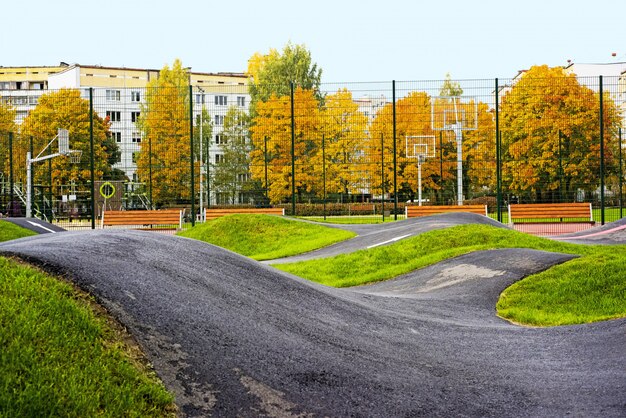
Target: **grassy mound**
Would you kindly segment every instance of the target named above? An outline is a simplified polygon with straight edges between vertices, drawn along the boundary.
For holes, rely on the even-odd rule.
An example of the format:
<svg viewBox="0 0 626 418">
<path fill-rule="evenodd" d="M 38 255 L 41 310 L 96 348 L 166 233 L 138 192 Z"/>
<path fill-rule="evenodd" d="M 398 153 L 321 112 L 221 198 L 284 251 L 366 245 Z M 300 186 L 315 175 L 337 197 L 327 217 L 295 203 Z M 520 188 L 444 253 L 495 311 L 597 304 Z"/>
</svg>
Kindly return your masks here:
<svg viewBox="0 0 626 418">
<path fill-rule="evenodd" d="M 36 233 L 7 221 L 0 220 L 0 242 L 5 241 L 16 239 L 29 236 L 36 235 Z"/>
<path fill-rule="evenodd" d="M 96 313 L 97 309 L 90 299 L 71 286 L 11 259 L 0 257 L 0 417 L 39 416 L 175 416 L 176 412 L 172 397 L 153 374 L 143 365 L 139 351 L 122 342 L 127 337 L 102 313 Z M 33 235 L 32 232 L 8 222 L 0 221 L 0 242 Z"/>
<path fill-rule="evenodd" d="M 623 279 L 623 272 L 626 267 L 626 246 L 584 246 L 554 241 L 504 229 L 483 225 L 464 225 L 430 232 L 389 245 L 324 259 L 278 265 L 274 267 L 313 281 L 335 287 L 354 286 L 389 279 L 446 259 L 475 251 L 502 248 L 525 248 L 581 255 L 582 257 L 552 268 L 547 271 L 522 280 L 503 293 L 497 307 L 499 315 L 514 322 L 535 325 L 559 325 L 589 322 L 626 316 L 626 283 Z"/>
<path fill-rule="evenodd" d="M 179 232 L 179 235 L 207 242 L 230 250 L 257 260 L 263 260 L 274 259 L 308 252 L 351 238 L 356 235 L 351 232 L 298 221 L 291 220 L 275 216 L 248 214 L 240 214 L 226 216 L 198 225 L 188 230 Z"/>
</svg>

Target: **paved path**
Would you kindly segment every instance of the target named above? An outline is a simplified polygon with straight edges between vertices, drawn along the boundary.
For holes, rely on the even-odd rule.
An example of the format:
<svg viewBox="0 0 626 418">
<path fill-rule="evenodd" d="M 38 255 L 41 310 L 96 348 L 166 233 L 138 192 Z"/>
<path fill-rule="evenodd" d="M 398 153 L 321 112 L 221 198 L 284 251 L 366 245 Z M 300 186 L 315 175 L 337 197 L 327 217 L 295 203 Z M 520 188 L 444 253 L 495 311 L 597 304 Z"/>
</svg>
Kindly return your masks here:
<svg viewBox="0 0 626 418">
<path fill-rule="evenodd" d="M 387 244 L 426 232 L 465 224 L 484 224 L 502 228 L 508 227 L 485 216 L 469 213 L 449 213 L 436 216 L 421 217 L 383 224 L 324 224 L 325 226 L 352 231 L 358 234 L 357 237 L 311 252 L 294 256 L 265 261 L 264 264 L 275 264 L 301 261 L 316 258 L 322 258 Z"/>
<path fill-rule="evenodd" d="M 494 307 L 499 293 L 511 283 L 527 275 L 569 259 L 569 255 L 523 250 L 500 250 L 470 254 L 423 269 L 385 283 L 352 289 L 332 289 L 305 281 L 220 248 L 184 238 L 139 231 L 107 230 L 40 235 L 0 244 L 0 252 L 17 255 L 67 277 L 91 293 L 135 335 L 168 388 L 173 391 L 183 412 L 188 416 L 245 417 L 270 416 L 358 416 L 369 417 L 444 416 L 584 416 L 623 417 L 626 413 L 626 372 L 624 366 L 626 339 L 626 319 L 585 325 L 547 328 L 518 327 L 496 317 Z"/>
</svg>

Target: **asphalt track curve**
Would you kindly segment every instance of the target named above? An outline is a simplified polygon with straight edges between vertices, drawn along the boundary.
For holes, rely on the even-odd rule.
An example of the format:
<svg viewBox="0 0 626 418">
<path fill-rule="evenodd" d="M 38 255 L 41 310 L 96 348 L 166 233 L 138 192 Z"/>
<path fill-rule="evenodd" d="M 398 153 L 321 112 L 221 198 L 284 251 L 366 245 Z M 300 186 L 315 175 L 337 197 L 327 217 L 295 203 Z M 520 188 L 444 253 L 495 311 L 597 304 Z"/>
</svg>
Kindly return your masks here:
<svg viewBox="0 0 626 418">
<path fill-rule="evenodd" d="M 12 223 L 39 234 L 52 233 L 56 233 L 65 231 L 65 229 L 61 227 L 39 219 L 35 218 L 2 218 L 2 220 Z"/>
<path fill-rule="evenodd" d="M 301 261 L 316 258 L 323 258 L 388 244 L 426 232 L 466 224 L 483 224 L 501 228 L 509 228 L 504 225 L 485 216 L 463 212 L 461 213 L 450 213 L 433 216 L 418 217 L 386 224 L 322 224 L 325 226 L 352 231 L 359 234 L 355 237 L 321 249 L 298 255 L 279 259 L 264 261 L 265 264 L 275 264 Z"/>
<path fill-rule="evenodd" d="M 551 237 L 552 239 L 574 243 L 596 245 L 607 245 L 626 244 L 626 217 L 619 220 L 578 232 Z"/>
<path fill-rule="evenodd" d="M 244 417 L 271 416 L 388 417 L 435 416 L 624 416 L 626 409 L 626 373 L 624 367 L 626 319 L 584 325 L 546 328 L 518 327 L 496 317 L 494 307 L 499 293 L 515 280 L 572 257 L 527 250 L 500 250 L 464 255 L 382 284 L 350 289 L 333 289 L 300 279 L 215 246 L 184 238 L 139 231 L 100 230 L 33 236 L 0 244 L 0 253 L 15 255 L 71 280 L 94 295 L 134 335 L 186 416 Z"/>
</svg>

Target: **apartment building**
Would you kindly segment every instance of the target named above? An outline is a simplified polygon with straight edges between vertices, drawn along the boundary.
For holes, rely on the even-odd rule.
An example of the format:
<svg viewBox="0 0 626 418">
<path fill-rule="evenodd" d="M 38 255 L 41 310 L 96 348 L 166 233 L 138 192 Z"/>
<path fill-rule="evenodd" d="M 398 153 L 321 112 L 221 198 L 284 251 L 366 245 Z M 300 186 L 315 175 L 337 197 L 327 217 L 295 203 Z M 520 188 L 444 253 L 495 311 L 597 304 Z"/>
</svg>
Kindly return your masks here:
<svg viewBox="0 0 626 418">
<path fill-rule="evenodd" d="M 80 90 L 83 97 L 89 99 L 90 89 L 93 93 L 94 111 L 103 118 L 108 117 L 111 123 L 110 131 L 121 149 L 121 157 L 114 167 L 124 171 L 129 180 L 137 181 L 135 158 L 142 141 L 142 135 L 136 124 L 141 112 L 141 105 L 145 99 L 145 89 L 150 81 L 159 77 L 159 70 L 60 63 L 58 66 L 23 67 L 0 67 L 0 99 L 13 105 L 17 111 L 16 122 L 21 123 L 31 110 L 37 105 L 39 97 L 47 92 L 64 88 L 72 88 Z M 220 139 L 226 113 L 231 106 L 235 106 L 247 112 L 250 104 L 246 75 L 242 73 L 214 73 L 189 71 L 189 79 L 193 92 L 192 101 L 195 125 L 199 126 L 203 107 L 213 123 L 212 139 L 209 143 L 209 162 L 214 163 L 221 159 Z"/>
</svg>

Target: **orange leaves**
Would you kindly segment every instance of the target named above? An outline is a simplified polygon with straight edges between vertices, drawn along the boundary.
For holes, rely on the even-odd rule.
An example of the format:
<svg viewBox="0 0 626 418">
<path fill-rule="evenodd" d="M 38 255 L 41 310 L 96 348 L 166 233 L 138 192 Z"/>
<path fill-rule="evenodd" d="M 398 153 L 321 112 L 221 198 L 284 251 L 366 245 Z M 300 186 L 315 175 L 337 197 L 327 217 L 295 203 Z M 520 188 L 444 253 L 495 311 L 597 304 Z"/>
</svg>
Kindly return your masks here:
<svg viewBox="0 0 626 418">
<path fill-rule="evenodd" d="M 32 137 L 34 153 L 38 154 L 57 134 L 59 127 L 69 131 L 70 149 L 81 150 L 84 155 L 89 155 L 90 144 L 89 121 L 89 102 L 80 96 L 80 91 L 73 89 L 62 89 L 41 96 L 35 109 L 30 112 L 21 126 L 21 139 L 14 150 L 14 156 L 23 160 L 24 164 L 20 163 L 20 175 L 25 175 L 25 155 L 29 148 L 28 138 Z M 90 182 L 90 172 L 87 165 L 79 164 L 75 165 L 70 164 L 67 157 L 60 157 L 52 159 L 53 184 L 58 185 L 66 185 L 73 181 L 77 184 Z M 110 170 L 107 161 L 107 155 L 104 143 L 108 134 L 108 124 L 98 116 L 94 114 L 94 150 L 95 174 L 98 178 Z M 35 183 L 40 182 L 47 183 L 47 179 L 42 177 L 48 173 L 35 171 Z M 51 153 L 56 152 L 59 145 L 55 142 L 51 146 Z"/>
<path fill-rule="evenodd" d="M 138 125 L 144 134 L 137 160 L 137 172 L 141 181 L 152 186 L 152 194 L 153 202 L 157 204 L 161 202 L 172 201 L 190 196 L 189 184 L 190 180 L 190 157 L 191 153 L 189 135 L 189 119 L 188 75 L 180 61 L 176 60 L 172 68 L 165 66 L 161 71 L 158 79 L 154 79 L 148 83 L 145 101 L 141 109 L 141 115 Z"/>
<path fill-rule="evenodd" d="M 599 97 L 592 89 L 580 84 L 574 74 L 566 74 L 561 67 L 551 68 L 544 65 L 532 68 L 522 76 L 502 98 L 501 122 L 505 180 L 510 182 L 514 191 L 531 190 L 539 194 L 559 189 L 571 196 L 579 189 L 590 191 L 599 186 L 588 180 L 597 177 L 599 162 Z M 617 123 L 615 105 L 609 100 L 605 101 L 606 126 L 610 127 Z M 608 158 L 615 152 L 616 146 L 609 135 L 605 138 Z M 539 182 L 544 190 L 536 187 Z"/>
</svg>

